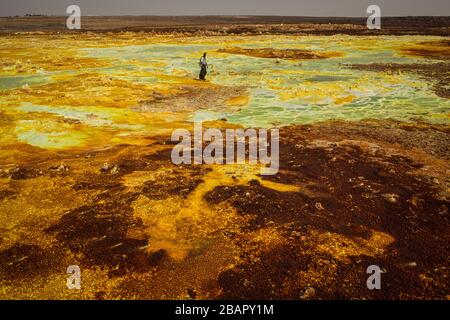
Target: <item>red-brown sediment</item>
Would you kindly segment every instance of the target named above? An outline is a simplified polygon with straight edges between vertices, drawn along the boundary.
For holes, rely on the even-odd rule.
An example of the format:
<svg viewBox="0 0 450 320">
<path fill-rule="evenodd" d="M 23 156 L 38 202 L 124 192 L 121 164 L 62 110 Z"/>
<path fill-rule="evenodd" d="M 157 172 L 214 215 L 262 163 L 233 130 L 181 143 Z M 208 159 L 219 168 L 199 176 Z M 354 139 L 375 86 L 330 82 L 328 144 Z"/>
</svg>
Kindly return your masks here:
<svg viewBox="0 0 450 320">
<path fill-rule="evenodd" d="M 36 153 L 32 149 L 22 148 L 23 163 L 19 160 L 14 166 L 2 165 L 0 194 L 3 209 L 9 208 L 14 215 L 14 227 L 3 227 L 1 234 L 0 277 L 4 297 L 51 298 L 86 298 L 163 299 L 167 298 L 346 299 L 448 299 L 448 264 L 449 218 L 448 205 L 449 139 L 448 126 L 373 120 L 358 122 L 328 122 L 306 126 L 294 126 L 281 129 L 280 150 L 280 172 L 276 176 L 263 178 L 257 175 L 246 183 L 240 183 L 239 174 L 230 169 L 234 183 L 219 182 L 207 187 L 218 168 L 209 166 L 174 166 L 169 158 L 173 144 L 166 136 L 155 139 L 146 146 L 119 145 L 112 148 L 82 153 L 74 151 Z M 88 286 L 79 297 L 65 290 L 65 265 L 78 264 L 89 277 L 83 281 Z M 366 288 L 367 266 L 377 264 L 387 272 L 382 275 L 382 291 L 371 291 Z M 164 223 L 174 222 L 172 242 L 155 242 L 168 234 L 157 233 L 159 220 L 165 216 Z M 172 207 L 177 204 L 199 205 L 199 211 L 192 207 Z M 36 282 L 43 289 L 39 291 L 30 290 Z M 27 215 L 16 214 L 19 206 Z M 97 287 L 106 280 L 108 287 Z"/>
</svg>

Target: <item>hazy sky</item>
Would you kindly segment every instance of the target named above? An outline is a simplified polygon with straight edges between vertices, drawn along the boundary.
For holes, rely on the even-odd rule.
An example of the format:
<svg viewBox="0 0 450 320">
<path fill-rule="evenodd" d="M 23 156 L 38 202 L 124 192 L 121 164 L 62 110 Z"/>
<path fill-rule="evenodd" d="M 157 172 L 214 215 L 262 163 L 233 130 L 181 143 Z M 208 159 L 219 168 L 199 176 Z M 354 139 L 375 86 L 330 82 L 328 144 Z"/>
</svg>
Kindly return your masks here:
<svg viewBox="0 0 450 320">
<path fill-rule="evenodd" d="M 433 15 L 450 16 L 450 0 L 77 0 L 0 0 L 0 16 L 34 14 L 65 15 L 66 7 L 71 4 L 78 4 L 81 8 L 82 14 L 87 15 L 223 15 L 282 15 L 305 16 L 366 16 L 366 9 L 369 4 L 376 4 L 380 6 L 384 16 Z"/>
</svg>

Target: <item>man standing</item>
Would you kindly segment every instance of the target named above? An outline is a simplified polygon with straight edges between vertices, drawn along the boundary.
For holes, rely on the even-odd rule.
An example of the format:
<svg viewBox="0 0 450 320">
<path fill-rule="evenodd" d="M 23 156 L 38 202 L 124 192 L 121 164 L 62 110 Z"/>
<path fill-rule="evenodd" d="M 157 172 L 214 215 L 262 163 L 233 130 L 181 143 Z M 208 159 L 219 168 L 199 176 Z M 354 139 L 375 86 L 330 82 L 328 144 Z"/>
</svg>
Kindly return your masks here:
<svg viewBox="0 0 450 320">
<path fill-rule="evenodd" d="M 200 80 L 206 81 L 205 80 L 205 79 L 207 72 L 208 65 L 207 64 L 206 58 L 206 54 L 205 52 L 200 60 L 200 68 L 201 68 L 199 76 Z"/>
</svg>

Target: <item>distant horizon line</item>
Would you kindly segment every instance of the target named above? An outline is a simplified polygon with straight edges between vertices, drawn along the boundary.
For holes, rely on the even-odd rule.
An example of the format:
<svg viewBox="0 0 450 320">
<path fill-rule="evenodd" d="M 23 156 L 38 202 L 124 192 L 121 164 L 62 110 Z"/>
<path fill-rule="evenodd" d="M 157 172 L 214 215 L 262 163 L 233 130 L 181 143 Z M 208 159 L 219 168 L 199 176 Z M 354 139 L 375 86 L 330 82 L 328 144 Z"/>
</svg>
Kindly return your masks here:
<svg viewBox="0 0 450 320">
<path fill-rule="evenodd" d="M 82 16 L 89 17 L 236 17 L 278 17 L 301 18 L 366 18 L 369 16 L 332 16 L 310 15 L 306 16 L 298 15 L 262 15 L 254 14 L 256 15 L 248 14 L 210 14 L 188 15 L 180 15 L 176 14 L 172 15 L 158 14 L 147 15 L 143 14 L 130 14 L 108 15 L 82 14 Z M 30 17 L 66 17 L 69 15 L 51 14 L 33 14 L 29 14 L 17 15 L 12 15 L 0 16 L 0 18 Z M 385 15 L 381 17 L 396 18 L 419 17 L 431 17 L 450 18 L 450 15 Z"/>
</svg>

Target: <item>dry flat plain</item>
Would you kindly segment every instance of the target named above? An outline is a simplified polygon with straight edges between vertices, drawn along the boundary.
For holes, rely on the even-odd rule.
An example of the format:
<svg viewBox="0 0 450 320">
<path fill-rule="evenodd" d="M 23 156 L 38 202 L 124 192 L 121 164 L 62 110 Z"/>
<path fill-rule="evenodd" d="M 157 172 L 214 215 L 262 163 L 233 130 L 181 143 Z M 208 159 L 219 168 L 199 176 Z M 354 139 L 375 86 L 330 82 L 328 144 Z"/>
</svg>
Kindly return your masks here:
<svg viewBox="0 0 450 320">
<path fill-rule="evenodd" d="M 386 18 L 380 31 L 367 31 L 363 19 L 252 17 L 83 17 L 81 31 L 66 31 L 64 17 L 13 17 L 0 19 L 0 299 L 449 299 L 449 187 L 450 180 L 449 17 Z M 201 120 L 208 128 L 280 128 L 280 172 L 274 176 L 261 176 L 258 165 L 174 165 L 171 160 L 171 132 L 178 128 L 192 129 L 194 120 Z M 66 289 L 66 267 L 79 264 L 83 275 L 81 291 Z M 367 266 L 376 264 L 384 270 L 381 290 L 367 290 Z M 196 81 L 199 57 L 207 51 L 210 68 L 206 82 Z"/>
</svg>

